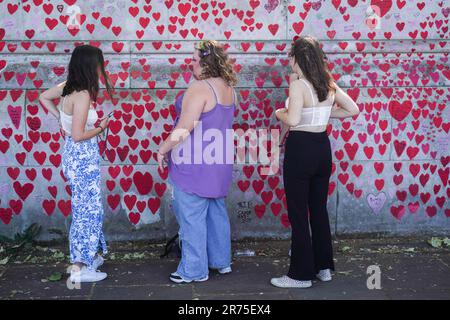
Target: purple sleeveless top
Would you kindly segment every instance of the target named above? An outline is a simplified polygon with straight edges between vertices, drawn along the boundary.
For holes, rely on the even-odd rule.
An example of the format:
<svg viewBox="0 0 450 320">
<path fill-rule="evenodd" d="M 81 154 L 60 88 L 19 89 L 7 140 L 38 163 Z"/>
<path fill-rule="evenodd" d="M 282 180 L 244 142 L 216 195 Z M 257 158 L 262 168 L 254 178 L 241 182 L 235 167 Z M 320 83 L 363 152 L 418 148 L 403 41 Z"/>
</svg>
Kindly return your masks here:
<svg viewBox="0 0 450 320">
<path fill-rule="evenodd" d="M 234 138 L 232 130 L 232 124 L 236 107 L 235 94 L 233 91 L 233 103 L 227 106 L 218 103 L 217 95 L 213 87 L 209 82 L 205 80 L 212 90 L 216 100 L 215 106 L 209 111 L 202 113 L 199 119 L 199 122 L 187 139 L 171 150 L 168 155 L 169 179 L 180 189 L 185 192 L 195 194 L 201 197 L 210 198 L 220 198 L 226 196 L 232 181 L 232 174 L 234 159 Z M 183 94 L 176 100 L 175 107 L 177 114 L 174 126 L 177 124 L 181 111 Z M 185 156 L 184 151 L 191 153 Z"/>
</svg>

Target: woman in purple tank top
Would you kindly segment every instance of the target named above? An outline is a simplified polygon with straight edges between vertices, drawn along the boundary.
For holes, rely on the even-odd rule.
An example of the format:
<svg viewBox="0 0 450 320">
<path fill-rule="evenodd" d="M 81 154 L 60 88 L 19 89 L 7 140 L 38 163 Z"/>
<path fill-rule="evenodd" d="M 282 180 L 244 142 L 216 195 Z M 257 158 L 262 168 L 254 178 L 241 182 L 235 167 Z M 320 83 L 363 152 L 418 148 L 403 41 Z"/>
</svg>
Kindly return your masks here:
<svg viewBox="0 0 450 320">
<path fill-rule="evenodd" d="M 234 159 L 234 149 L 232 125 L 236 107 L 236 95 L 233 87 L 237 82 L 232 65 L 223 47 L 215 41 L 206 40 L 199 43 L 194 52 L 191 65 L 195 80 L 190 85 L 184 94 L 179 96 L 175 104 L 177 115 L 173 131 L 158 150 L 158 163 L 161 171 L 167 160 L 169 171 L 169 180 L 173 190 L 173 208 L 180 227 L 179 234 L 182 245 L 182 257 L 178 267 L 169 277 L 174 283 L 185 283 L 195 281 L 207 281 L 209 269 L 215 269 L 222 274 L 231 272 L 231 246 L 229 218 L 225 204 L 225 198 L 231 184 Z"/>
</svg>

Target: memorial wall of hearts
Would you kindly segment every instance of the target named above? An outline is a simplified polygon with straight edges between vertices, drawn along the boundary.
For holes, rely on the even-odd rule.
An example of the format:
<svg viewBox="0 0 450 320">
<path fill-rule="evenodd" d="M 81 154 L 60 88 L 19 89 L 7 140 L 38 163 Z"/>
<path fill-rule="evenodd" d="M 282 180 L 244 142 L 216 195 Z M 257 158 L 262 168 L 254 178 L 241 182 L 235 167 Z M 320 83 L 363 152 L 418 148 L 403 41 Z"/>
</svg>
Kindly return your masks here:
<svg viewBox="0 0 450 320">
<path fill-rule="evenodd" d="M 101 117 L 114 110 L 109 126 L 107 146 L 101 165 L 105 233 L 109 240 L 160 239 L 172 236 L 178 231 L 171 203 L 172 194 L 167 171 L 158 171 L 155 152 L 171 131 L 176 116 L 174 101 L 194 79 L 189 66 L 196 43 L 203 39 L 214 39 L 225 45 L 233 62 L 238 81 L 236 88 L 238 101 L 233 128 L 258 132 L 281 128 L 274 111 L 283 107 L 288 94 L 290 68 L 288 52 L 295 36 L 312 35 L 321 41 L 334 81 L 357 102 L 361 112 L 357 118 L 332 119 L 327 128 L 332 148 L 333 164 L 329 190 L 328 208 L 333 234 L 374 233 L 401 234 L 444 233 L 450 231 L 450 60 L 449 25 L 450 5 L 449 1 L 363 0 L 298 1 L 290 0 L 237 0 L 217 1 L 195 0 L 121 0 L 117 1 L 45 0 L 18 1 L 0 0 L 0 236 L 12 237 L 34 223 L 43 227 L 39 239 L 52 239 L 68 233 L 71 213 L 71 191 L 62 171 L 61 160 L 65 139 L 60 133 L 57 120 L 39 104 L 39 94 L 48 88 L 66 80 L 71 52 L 81 43 L 99 47 L 104 52 L 106 69 L 116 93 L 111 98 L 103 87 L 94 106 Z M 289 237 L 289 223 L 281 169 L 266 175 L 264 157 L 234 163 L 232 186 L 226 200 L 231 221 L 233 239 Z M 278 143 L 267 135 L 264 142 L 269 149 Z M 279 149 L 279 163 L 282 169 L 283 149 Z"/>
</svg>

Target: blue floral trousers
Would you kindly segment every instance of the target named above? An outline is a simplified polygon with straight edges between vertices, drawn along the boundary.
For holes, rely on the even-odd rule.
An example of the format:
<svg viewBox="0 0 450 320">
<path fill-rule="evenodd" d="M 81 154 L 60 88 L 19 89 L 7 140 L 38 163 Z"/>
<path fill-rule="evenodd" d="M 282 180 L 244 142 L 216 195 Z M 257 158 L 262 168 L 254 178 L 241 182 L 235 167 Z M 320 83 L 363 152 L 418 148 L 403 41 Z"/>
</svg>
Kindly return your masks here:
<svg viewBox="0 0 450 320">
<path fill-rule="evenodd" d="M 100 161 L 99 148 L 95 138 L 76 142 L 69 136 L 65 136 L 66 142 L 63 150 L 62 161 L 63 172 L 69 183 L 72 195 L 71 203 L 72 213 L 72 218 L 69 235 L 70 251 L 70 259 L 71 263 L 83 263 L 90 269 L 95 258 L 100 249 L 104 254 L 108 253 L 102 228 L 103 222 L 103 207 L 101 199 L 100 178 Z"/>
</svg>

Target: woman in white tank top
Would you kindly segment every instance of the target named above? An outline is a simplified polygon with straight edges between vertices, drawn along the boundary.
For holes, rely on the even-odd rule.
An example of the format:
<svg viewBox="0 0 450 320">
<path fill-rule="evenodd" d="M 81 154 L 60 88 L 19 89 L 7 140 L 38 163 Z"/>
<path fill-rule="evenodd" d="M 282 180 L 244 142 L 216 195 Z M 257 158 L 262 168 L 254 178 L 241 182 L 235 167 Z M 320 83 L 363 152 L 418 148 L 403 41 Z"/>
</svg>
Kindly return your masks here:
<svg viewBox="0 0 450 320">
<path fill-rule="evenodd" d="M 287 275 L 270 280 L 274 286 L 286 288 L 306 288 L 312 285 L 312 279 L 317 278 L 323 281 L 331 281 L 331 272 L 334 268 L 333 255 L 327 207 L 328 187 L 332 164 L 330 141 L 326 129 L 330 117 L 351 117 L 359 114 L 359 109 L 354 101 L 336 85 L 327 66 L 324 54 L 317 40 L 311 37 L 301 37 L 294 42 L 290 53 L 291 59 L 290 63 L 293 73 L 290 77 L 289 97 L 286 103 L 286 107 L 276 111 L 276 116 L 282 123 L 283 128 L 281 136 L 282 142 L 287 132 L 283 171 L 283 179 L 288 209 L 288 215 L 292 230 L 291 259 L 290 267 Z M 333 107 L 335 102 L 340 107 Z"/>
<path fill-rule="evenodd" d="M 99 254 L 100 248 L 103 254 L 108 253 L 103 232 L 103 210 L 100 185 L 100 159 L 99 148 L 96 137 L 108 126 L 108 117 L 102 119 L 96 127 L 95 123 L 99 120 L 96 110 L 92 108 L 92 101 L 96 101 L 99 90 L 99 75 L 104 76 L 108 93 L 112 98 L 112 92 L 109 81 L 104 69 L 104 61 L 102 51 L 95 47 L 87 45 L 76 46 L 73 52 L 69 64 L 67 81 L 51 88 L 41 94 L 39 99 L 42 105 L 60 120 L 60 125 L 66 141 L 64 146 L 62 158 L 62 166 L 63 172 L 71 188 L 72 197 L 71 201 L 72 217 L 69 235 L 70 260 L 72 265 L 70 278 L 72 282 L 90 282 L 99 281 L 107 277 L 106 273 L 96 271 L 103 262 L 103 257 Z M 61 105 L 58 109 L 51 101 L 62 97 Z"/>
<path fill-rule="evenodd" d="M 61 105 L 59 109 L 60 113 L 60 122 L 61 128 L 64 132 L 64 135 L 69 135 L 70 137 L 72 133 L 73 115 L 74 114 L 70 114 L 66 113 L 65 109 L 64 109 L 66 101 L 67 96 L 64 96 Z M 91 104 L 90 104 L 87 116 L 85 128 L 85 131 L 93 130 L 95 128 L 95 124 L 98 120 L 98 115 L 96 111 L 92 106 Z"/>
</svg>

